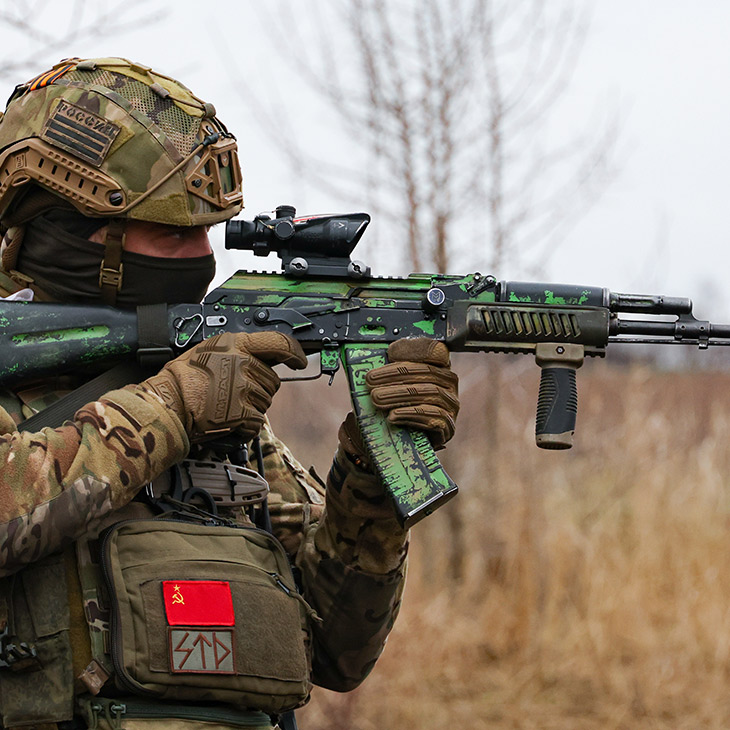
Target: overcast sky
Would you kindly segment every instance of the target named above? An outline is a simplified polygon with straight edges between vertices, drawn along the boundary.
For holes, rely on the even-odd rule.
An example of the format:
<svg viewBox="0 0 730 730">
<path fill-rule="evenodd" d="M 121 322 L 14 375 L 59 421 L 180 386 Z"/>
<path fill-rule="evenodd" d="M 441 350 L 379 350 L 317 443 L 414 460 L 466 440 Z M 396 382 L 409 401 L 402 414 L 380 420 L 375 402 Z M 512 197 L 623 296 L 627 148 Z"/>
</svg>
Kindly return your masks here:
<svg viewBox="0 0 730 730">
<path fill-rule="evenodd" d="M 617 111 L 623 127 L 618 177 L 584 219 L 570 232 L 551 260 L 547 274 L 549 280 L 606 286 L 617 291 L 654 292 L 695 298 L 697 314 L 718 321 L 730 321 L 730 297 L 725 296 L 730 222 L 726 177 L 730 158 L 730 101 L 727 89 L 730 66 L 730 3 L 707 0 L 584 0 L 593 6 L 591 33 L 563 112 L 580 127 L 599 106 Z M 247 217 L 285 201 L 297 205 L 300 212 L 335 212 L 354 207 L 310 187 L 271 149 L 271 142 L 251 115 L 276 102 L 322 159 L 350 155 L 350 140 L 342 139 L 291 70 L 280 62 L 276 49 L 292 40 L 289 30 L 298 17 L 278 18 L 275 24 L 263 26 L 261 8 L 267 0 L 220 0 L 216 2 L 148 0 L 128 17 L 142 16 L 156 8 L 167 11 L 167 20 L 114 38 L 88 38 L 54 54 L 59 57 L 119 55 L 148 64 L 183 80 L 198 96 L 215 103 L 220 116 L 240 140 Z M 64 28 L 76 2 L 57 0 L 52 3 L 27 3 L 47 33 Z M 5 39 L 2 59 L 27 54 L 32 46 L 10 33 Z M 369 262 L 377 274 L 391 274 L 388 261 Z M 0 0 L 0 6 L 6 14 L 22 3 Z M 310 0 L 294 0 L 294 5 L 306 14 Z M 222 256 L 220 269 L 235 268 L 231 258 Z M 98 0 L 92 4 L 98 10 L 118 5 Z M 518 272 L 500 271 L 497 278 L 516 278 Z M 7 81 L 1 91 L 6 99 L 14 83 Z M 245 87 L 234 79 L 238 71 L 245 77 Z M 44 57 L 36 70 L 43 71 L 49 64 Z M 237 71 L 231 67 L 228 53 L 236 58 Z M 18 82 L 34 75 L 22 71 Z"/>
</svg>

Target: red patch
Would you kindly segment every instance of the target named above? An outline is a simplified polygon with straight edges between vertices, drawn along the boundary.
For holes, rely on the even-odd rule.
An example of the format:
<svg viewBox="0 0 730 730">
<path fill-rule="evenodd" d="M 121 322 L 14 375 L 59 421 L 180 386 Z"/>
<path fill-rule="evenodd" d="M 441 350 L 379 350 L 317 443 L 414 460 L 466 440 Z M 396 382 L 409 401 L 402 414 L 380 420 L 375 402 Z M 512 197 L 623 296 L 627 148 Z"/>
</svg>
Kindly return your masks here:
<svg viewBox="0 0 730 730">
<path fill-rule="evenodd" d="M 163 595 L 167 619 L 170 626 L 234 626 L 235 620 L 230 586 L 227 581 L 182 580 L 180 581 L 163 581 Z"/>
</svg>

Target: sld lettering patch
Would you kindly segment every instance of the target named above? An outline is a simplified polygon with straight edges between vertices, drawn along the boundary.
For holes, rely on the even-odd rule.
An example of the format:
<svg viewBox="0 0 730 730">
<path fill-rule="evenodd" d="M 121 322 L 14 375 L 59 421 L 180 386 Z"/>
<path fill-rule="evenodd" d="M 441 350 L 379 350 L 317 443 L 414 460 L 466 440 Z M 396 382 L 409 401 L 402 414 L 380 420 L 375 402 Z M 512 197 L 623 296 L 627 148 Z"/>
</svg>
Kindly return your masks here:
<svg viewBox="0 0 730 730">
<path fill-rule="evenodd" d="M 102 164 L 112 143 L 120 131 L 120 127 L 87 110 L 61 99 L 56 108 L 44 125 L 40 136 L 47 142 L 66 150 L 97 167 Z"/>
<path fill-rule="evenodd" d="M 192 628 L 169 628 L 170 665 L 172 672 L 179 673 L 187 672 L 229 674 L 235 673 L 234 652 L 234 630 L 219 629 L 207 630 Z"/>
</svg>

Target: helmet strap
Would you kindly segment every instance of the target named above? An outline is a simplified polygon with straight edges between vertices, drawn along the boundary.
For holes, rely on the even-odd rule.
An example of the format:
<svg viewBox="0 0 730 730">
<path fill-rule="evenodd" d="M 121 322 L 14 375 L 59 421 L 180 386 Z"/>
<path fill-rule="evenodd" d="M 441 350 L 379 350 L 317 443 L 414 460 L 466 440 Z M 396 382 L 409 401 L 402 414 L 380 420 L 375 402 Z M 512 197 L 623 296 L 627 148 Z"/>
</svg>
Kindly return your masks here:
<svg viewBox="0 0 730 730">
<path fill-rule="evenodd" d="M 17 262 L 18 252 L 22 243 L 25 228 L 22 224 L 18 226 L 13 226 L 5 230 L 0 247 L 0 267 L 6 271 L 10 271 L 14 270 Z"/>
<path fill-rule="evenodd" d="M 110 220 L 106 232 L 104 242 L 105 250 L 100 269 L 99 284 L 101 291 L 101 298 L 103 303 L 113 307 L 116 303 L 117 294 L 120 290 L 122 285 L 123 267 L 121 260 L 124 240 L 126 223 L 124 219 L 115 218 Z"/>
<path fill-rule="evenodd" d="M 53 301 L 53 298 L 37 285 L 32 277 L 26 275 L 15 269 L 19 251 L 25 231 L 25 225 L 16 225 L 5 231 L 0 246 L 0 272 L 16 285 L 14 291 L 29 288 L 34 292 L 34 301 Z"/>
</svg>

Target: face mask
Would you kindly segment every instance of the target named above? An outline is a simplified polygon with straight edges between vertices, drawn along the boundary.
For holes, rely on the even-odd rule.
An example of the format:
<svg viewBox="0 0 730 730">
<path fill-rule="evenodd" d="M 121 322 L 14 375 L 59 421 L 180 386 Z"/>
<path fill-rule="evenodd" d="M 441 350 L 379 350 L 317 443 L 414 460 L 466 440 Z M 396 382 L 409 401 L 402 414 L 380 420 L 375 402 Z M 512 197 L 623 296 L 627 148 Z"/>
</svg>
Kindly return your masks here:
<svg viewBox="0 0 730 730">
<path fill-rule="evenodd" d="M 101 303 L 101 292 L 99 286 L 99 273 L 105 247 L 68 231 L 51 220 L 51 216 L 42 215 L 27 223 L 16 266 L 17 270 L 31 277 L 40 288 L 59 301 L 79 303 Z M 215 273 L 214 254 L 191 258 L 175 258 L 155 257 L 123 251 L 121 259 L 123 266 L 122 286 L 115 305 L 120 308 L 132 308 L 144 304 L 198 302 L 202 300 Z M 94 231 L 86 229 L 82 232 L 89 236 Z"/>
</svg>

